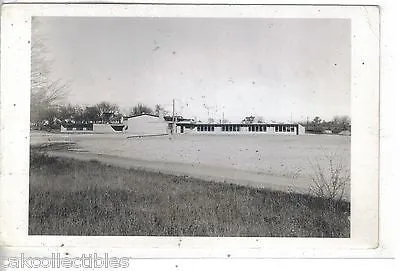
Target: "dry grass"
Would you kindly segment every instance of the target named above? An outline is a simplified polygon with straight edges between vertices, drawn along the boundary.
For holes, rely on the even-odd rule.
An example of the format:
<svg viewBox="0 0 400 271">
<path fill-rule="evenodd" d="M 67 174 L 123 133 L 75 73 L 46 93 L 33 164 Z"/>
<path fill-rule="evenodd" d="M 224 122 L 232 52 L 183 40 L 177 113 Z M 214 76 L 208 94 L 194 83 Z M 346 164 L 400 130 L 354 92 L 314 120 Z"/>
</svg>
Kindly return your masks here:
<svg viewBox="0 0 400 271">
<path fill-rule="evenodd" d="M 229 184 L 207 182 L 197 179 L 108 166 L 95 161 L 85 162 L 76 160 L 51 157 L 31 149 L 29 212 L 29 234 L 66 235 L 138 235 L 181 236 L 254 236 L 295 237 L 350 237 L 350 223 L 348 219 L 350 207 L 348 202 L 336 202 L 334 209 L 327 207 L 332 205 L 330 201 L 305 195 L 264 190 Z"/>
</svg>

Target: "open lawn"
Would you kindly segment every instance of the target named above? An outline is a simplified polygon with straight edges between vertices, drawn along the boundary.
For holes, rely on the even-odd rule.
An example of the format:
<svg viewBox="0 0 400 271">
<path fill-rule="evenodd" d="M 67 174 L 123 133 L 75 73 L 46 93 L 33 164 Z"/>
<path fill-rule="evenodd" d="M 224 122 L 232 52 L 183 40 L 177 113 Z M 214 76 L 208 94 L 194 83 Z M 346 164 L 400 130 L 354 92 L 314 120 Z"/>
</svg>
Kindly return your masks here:
<svg viewBox="0 0 400 271">
<path fill-rule="evenodd" d="M 31 148 L 29 203 L 29 234 L 66 235 L 150 235 L 173 236 L 217 236 L 332 237 L 350 237 L 350 204 L 346 202 L 335 202 L 300 194 L 281 192 L 232 184 L 209 182 L 186 176 L 177 176 L 136 169 L 130 169 L 107 165 L 94 161 L 83 161 L 59 157 L 52 157 L 40 152 L 40 148 Z"/>
<path fill-rule="evenodd" d="M 252 135 L 183 135 L 127 139 L 127 134 L 46 134 L 32 133 L 31 138 L 31 144 L 62 142 L 73 142 L 77 145 L 69 151 L 59 151 L 53 155 L 84 160 L 90 160 L 95 159 L 108 164 L 128 168 L 132 167 L 182 176 L 189 176 L 207 180 L 221 181 L 285 191 L 308 193 L 317 164 L 323 169 L 329 168 L 327 156 L 332 155 L 335 159 L 334 163 L 342 165 L 343 172 L 350 172 L 350 137 L 331 135 L 307 135 L 301 136 L 267 135 L 256 134 Z M 350 183 L 348 183 L 345 190 L 344 198 L 350 200 Z"/>
</svg>

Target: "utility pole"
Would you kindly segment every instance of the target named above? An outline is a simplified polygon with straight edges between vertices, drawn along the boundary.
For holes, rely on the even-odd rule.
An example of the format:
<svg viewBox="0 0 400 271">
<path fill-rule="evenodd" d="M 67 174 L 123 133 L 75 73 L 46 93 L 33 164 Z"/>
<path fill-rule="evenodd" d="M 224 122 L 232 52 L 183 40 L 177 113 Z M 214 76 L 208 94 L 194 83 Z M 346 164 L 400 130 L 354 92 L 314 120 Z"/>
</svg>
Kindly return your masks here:
<svg viewBox="0 0 400 271">
<path fill-rule="evenodd" d="M 172 129 L 171 133 L 174 134 L 175 132 L 175 99 L 173 99 L 173 103 L 172 118 Z"/>
</svg>

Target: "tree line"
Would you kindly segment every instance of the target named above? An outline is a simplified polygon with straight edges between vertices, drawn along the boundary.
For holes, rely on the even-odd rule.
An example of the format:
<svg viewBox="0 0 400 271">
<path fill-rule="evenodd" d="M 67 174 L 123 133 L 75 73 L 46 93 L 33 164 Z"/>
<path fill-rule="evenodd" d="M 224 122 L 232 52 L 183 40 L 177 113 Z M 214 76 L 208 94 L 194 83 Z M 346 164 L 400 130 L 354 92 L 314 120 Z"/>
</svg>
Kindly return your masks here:
<svg viewBox="0 0 400 271">
<path fill-rule="evenodd" d="M 304 126 L 306 130 L 306 132 L 313 133 L 325 133 L 329 131 L 329 132 L 334 133 L 339 133 L 343 131 L 351 131 L 351 120 L 349 116 L 334 116 L 331 120 L 327 121 L 322 119 L 318 116 L 317 116 L 311 121 L 304 121 L 299 123 Z"/>
<path fill-rule="evenodd" d="M 129 109 L 129 115 L 122 114 L 120 107 L 116 104 L 106 102 L 102 102 L 89 106 L 66 104 L 56 103 L 46 104 L 42 103 L 31 106 L 31 123 L 32 128 L 43 129 L 58 129 L 62 123 L 122 123 L 124 117 L 143 114 L 152 114 L 156 115 L 169 113 L 164 108 L 159 105 L 157 105 L 153 108 L 149 106 L 139 103 Z M 36 110 L 32 112 L 32 109 Z"/>
</svg>

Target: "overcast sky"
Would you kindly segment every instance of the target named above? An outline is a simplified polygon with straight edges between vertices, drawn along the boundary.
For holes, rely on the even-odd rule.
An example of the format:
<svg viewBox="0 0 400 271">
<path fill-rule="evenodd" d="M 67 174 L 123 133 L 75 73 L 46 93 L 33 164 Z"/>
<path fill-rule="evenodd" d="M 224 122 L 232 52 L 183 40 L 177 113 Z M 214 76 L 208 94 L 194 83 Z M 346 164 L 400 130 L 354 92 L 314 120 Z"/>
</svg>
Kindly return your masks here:
<svg viewBox="0 0 400 271">
<path fill-rule="evenodd" d="M 33 24 L 34 38 L 40 37 L 53 61 L 50 76 L 70 82 L 70 92 L 67 98 L 68 102 L 89 105 L 104 101 L 116 103 L 123 108 L 128 108 L 140 102 L 152 106 L 160 104 L 172 112 L 172 99 L 176 98 L 176 111 L 186 117 L 197 117 L 206 121 L 208 117 L 220 119 L 223 114 L 229 121 L 240 121 L 244 116 L 253 115 L 262 116 L 267 120 L 283 121 L 312 119 L 316 115 L 328 120 L 336 115 L 350 115 L 350 21 L 335 19 L 255 19 L 171 18 L 88 18 L 46 17 Z"/>
</svg>

